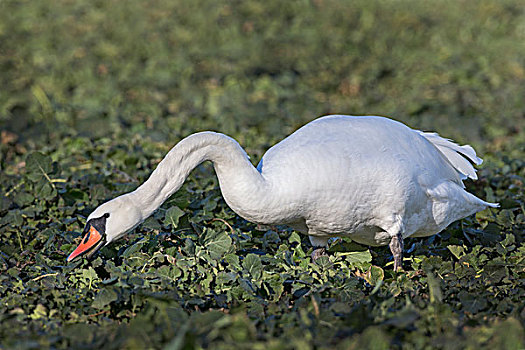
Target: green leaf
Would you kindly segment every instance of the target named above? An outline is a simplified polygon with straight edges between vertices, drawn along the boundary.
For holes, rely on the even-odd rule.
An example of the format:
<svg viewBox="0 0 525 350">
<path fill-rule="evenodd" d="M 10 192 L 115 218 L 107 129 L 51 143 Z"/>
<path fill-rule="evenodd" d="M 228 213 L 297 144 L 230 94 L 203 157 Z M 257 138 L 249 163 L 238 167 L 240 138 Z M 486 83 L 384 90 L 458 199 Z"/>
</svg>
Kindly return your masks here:
<svg viewBox="0 0 525 350">
<path fill-rule="evenodd" d="M 211 258 L 216 260 L 221 258 L 226 252 L 228 252 L 232 244 L 232 240 L 230 236 L 226 232 L 222 231 L 220 232 L 216 232 L 212 230 L 207 230 L 205 236 L 204 245 L 208 251 Z"/>
<path fill-rule="evenodd" d="M 225 259 L 232 268 L 237 270 L 241 268 L 239 258 L 239 256 L 232 253 L 231 254 L 227 254 L 225 257 Z"/>
<path fill-rule="evenodd" d="M 288 240 L 290 244 L 295 242 L 301 244 L 301 238 L 298 233 L 294 232 L 293 231 Z"/>
<path fill-rule="evenodd" d="M 261 278 L 263 267 L 260 257 L 257 255 L 252 253 L 247 255 L 244 259 L 242 263 L 243 268 L 251 275 L 253 280 L 258 280 Z"/>
<path fill-rule="evenodd" d="M 7 214 L 0 219 L 0 225 L 10 225 L 15 227 L 20 226 L 22 225 L 24 221 L 21 211 L 19 209 L 15 209 L 13 210 L 9 210 Z"/>
<path fill-rule="evenodd" d="M 495 284 L 501 282 L 502 279 L 508 276 L 508 271 L 505 265 L 500 262 L 496 261 L 490 261 L 483 269 L 483 274 L 491 283 Z"/>
<path fill-rule="evenodd" d="M 324 269 L 330 268 L 332 265 L 332 264 L 328 256 L 319 256 L 315 261 L 315 263 Z"/>
<path fill-rule="evenodd" d="M 135 253 L 141 250 L 141 249 L 146 242 L 147 241 L 143 239 L 139 241 L 126 248 L 124 252 L 120 255 L 123 257 L 129 257 L 133 255 Z"/>
<path fill-rule="evenodd" d="M 164 224 L 168 224 L 172 226 L 172 229 L 177 228 L 179 221 L 179 219 L 186 213 L 177 206 L 171 206 L 165 213 L 164 220 Z"/>
<path fill-rule="evenodd" d="M 38 304 L 35 308 L 32 314 L 30 315 L 31 319 L 35 320 L 43 318 L 47 318 L 47 310 L 45 306 L 41 304 Z"/>
<path fill-rule="evenodd" d="M 142 223 L 142 227 L 153 230 L 161 230 L 162 228 L 158 220 L 154 217 L 149 217 Z"/>
<path fill-rule="evenodd" d="M 365 250 L 367 251 L 348 252 L 339 254 L 345 256 L 345 259 L 348 263 L 357 265 L 365 263 L 370 263 L 372 260 L 372 256 L 369 250 Z"/>
<path fill-rule="evenodd" d="M 485 308 L 487 305 L 487 301 L 485 297 L 478 295 L 473 295 L 464 290 L 459 292 L 458 297 L 463 307 L 463 309 L 473 314 L 474 314 Z"/>
<path fill-rule="evenodd" d="M 108 305 L 112 302 L 117 300 L 118 299 L 118 295 L 113 288 L 104 288 L 99 291 L 95 297 L 94 302 L 93 300 L 92 306 L 97 309 L 101 309 Z"/>
<path fill-rule="evenodd" d="M 181 276 L 182 275 L 182 271 L 176 266 L 167 266 L 165 265 L 158 268 L 157 273 L 159 274 L 167 277 L 174 280 Z"/>
<path fill-rule="evenodd" d="M 228 273 L 224 272 L 220 272 L 217 276 L 217 283 L 221 285 L 222 285 L 226 284 L 235 280 L 237 276 L 238 275 L 232 272 Z"/>
<path fill-rule="evenodd" d="M 384 272 L 382 268 L 377 266 L 370 266 L 369 270 L 368 271 L 365 275 L 365 280 L 372 285 L 376 285 L 384 280 Z"/>
<path fill-rule="evenodd" d="M 272 288 L 274 295 L 273 293 L 272 299 L 274 302 L 278 301 L 282 294 L 284 290 L 284 281 L 282 277 L 277 275 L 273 275 L 268 282 L 269 286 Z"/>
<path fill-rule="evenodd" d="M 81 277 L 84 282 L 88 287 L 90 289 L 91 289 L 93 281 L 96 280 L 98 280 L 98 276 L 95 270 L 91 267 L 90 267 L 87 269 L 82 270 Z"/>
<path fill-rule="evenodd" d="M 430 297 L 430 302 L 433 303 L 441 303 L 443 300 L 443 294 L 440 285 L 440 280 L 433 275 L 429 270 L 427 273 L 427 281 Z"/>
<path fill-rule="evenodd" d="M 89 197 L 87 193 L 84 191 L 78 189 L 72 188 L 74 189 L 70 189 L 65 193 L 62 196 L 66 202 L 70 205 L 72 205 L 76 202 L 84 202 L 88 201 Z"/>
<path fill-rule="evenodd" d="M 26 171 L 26 175 L 29 180 L 33 182 L 38 182 L 43 178 L 50 182 L 51 179 L 50 176 L 52 173 L 56 172 L 56 166 L 54 167 L 51 157 L 47 156 L 40 152 L 31 152 L 26 158 L 26 163 L 25 167 Z"/>
<path fill-rule="evenodd" d="M 33 195 L 37 198 L 45 200 L 47 200 L 51 199 L 55 197 L 57 193 L 56 190 L 52 184 L 45 178 L 41 178 L 41 179 L 34 183 L 33 186 Z"/>
<path fill-rule="evenodd" d="M 35 199 L 34 195 L 24 191 L 23 191 L 19 193 L 14 197 L 14 201 L 19 207 L 23 207 L 31 203 Z"/>
<path fill-rule="evenodd" d="M 448 245 L 447 247 L 452 254 L 458 259 L 459 259 L 465 255 L 465 251 L 464 247 L 455 245 Z"/>
<path fill-rule="evenodd" d="M 195 254 L 196 248 L 195 244 L 192 239 L 188 238 L 187 237 L 184 241 L 184 247 L 183 249 L 186 254 L 190 255 L 190 256 Z"/>
</svg>

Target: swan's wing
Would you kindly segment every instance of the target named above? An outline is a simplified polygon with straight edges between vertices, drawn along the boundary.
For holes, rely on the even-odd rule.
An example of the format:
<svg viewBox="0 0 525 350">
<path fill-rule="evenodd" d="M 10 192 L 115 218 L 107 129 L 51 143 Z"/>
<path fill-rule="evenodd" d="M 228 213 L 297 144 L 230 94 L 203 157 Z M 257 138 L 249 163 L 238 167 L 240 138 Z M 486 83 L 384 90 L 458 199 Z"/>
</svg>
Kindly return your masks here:
<svg viewBox="0 0 525 350">
<path fill-rule="evenodd" d="M 420 135 L 424 137 L 434 145 L 461 175 L 463 179 L 470 178 L 474 180 L 478 178 L 476 174 L 476 170 L 473 166 L 471 162 L 477 165 L 482 164 L 482 159 L 477 156 L 475 150 L 469 145 L 461 146 L 451 141 L 451 140 L 440 137 L 437 133 L 426 133 L 421 131 L 417 131 Z"/>
</svg>

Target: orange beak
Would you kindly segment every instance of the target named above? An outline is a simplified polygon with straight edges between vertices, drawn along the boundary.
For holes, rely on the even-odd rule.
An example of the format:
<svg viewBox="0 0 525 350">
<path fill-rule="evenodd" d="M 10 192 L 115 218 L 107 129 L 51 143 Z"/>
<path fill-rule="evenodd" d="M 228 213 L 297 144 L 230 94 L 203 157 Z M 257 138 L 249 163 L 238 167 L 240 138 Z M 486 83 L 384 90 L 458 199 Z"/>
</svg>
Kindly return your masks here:
<svg viewBox="0 0 525 350">
<path fill-rule="evenodd" d="M 92 251 L 87 255 L 90 256 L 104 244 L 104 239 L 103 241 L 102 236 L 92 225 L 89 230 L 82 240 L 82 241 L 74 251 L 68 256 L 67 261 L 69 262 L 81 255 L 87 252 Z"/>
</svg>

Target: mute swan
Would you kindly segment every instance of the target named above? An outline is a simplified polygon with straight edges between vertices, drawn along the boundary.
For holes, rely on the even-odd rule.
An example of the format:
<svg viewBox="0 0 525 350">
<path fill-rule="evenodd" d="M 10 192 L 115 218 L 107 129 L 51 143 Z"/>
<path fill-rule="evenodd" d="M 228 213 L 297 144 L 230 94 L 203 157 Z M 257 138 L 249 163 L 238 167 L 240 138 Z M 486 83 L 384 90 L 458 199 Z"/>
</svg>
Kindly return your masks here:
<svg viewBox="0 0 525 350">
<path fill-rule="evenodd" d="M 191 171 L 206 159 L 213 163 L 224 199 L 234 212 L 251 222 L 268 225 L 285 224 L 302 233 L 307 234 L 314 248 L 313 259 L 323 254 L 329 238 L 335 236 L 347 236 L 358 243 L 375 246 L 389 244 L 394 258 L 394 270 L 402 268 L 403 238 L 435 235 L 454 221 L 498 204 L 486 202 L 465 191 L 462 181 L 467 178 L 477 179 L 476 171 L 470 162 L 477 164 L 482 162 L 470 145 L 460 146 L 435 134 L 414 130 L 397 121 L 382 117 L 333 115 L 319 118 L 307 124 L 268 150 L 255 169 L 243 148 L 232 138 L 216 132 L 201 132 L 188 136 L 171 149 L 146 182 L 132 192 L 122 195 L 99 206 L 88 217 L 82 242 L 66 259 L 70 261 L 83 254 L 91 255 L 101 247 L 129 232 L 147 218 L 172 194 L 180 188 Z"/>
</svg>

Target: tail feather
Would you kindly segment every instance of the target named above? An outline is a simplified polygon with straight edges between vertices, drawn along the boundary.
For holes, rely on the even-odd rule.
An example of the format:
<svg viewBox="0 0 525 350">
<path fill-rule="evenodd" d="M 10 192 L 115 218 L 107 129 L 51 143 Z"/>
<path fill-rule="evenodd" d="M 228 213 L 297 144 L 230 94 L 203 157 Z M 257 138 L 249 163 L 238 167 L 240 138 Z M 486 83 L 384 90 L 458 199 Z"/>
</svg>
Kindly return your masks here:
<svg viewBox="0 0 525 350">
<path fill-rule="evenodd" d="M 488 207 L 495 208 L 499 207 L 499 203 L 493 203 L 487 202 L 466 191 L 459 184 L 448 181 L 443 182 L 432 188 L 427 188 L 427 193 L 432 199 L 432 213 L 434 221 L 437 226 L 437 231 L 441 231 L 452 222 L 468 216 L 488 208 Z"/>
<path fill-rule="evenodd" d="M 461 146 L 448 139 L 442 138 L 436 133 L 427 133 L 419 131 L 419 133 L 434 145 L 460 174 L 462 179 L 470 178 L 474 180 L 478 178 L 476 174 L 476 170 L 471 163 L 478 165 L 482 164 L 482 159 L 477 156 L 475 150 L 469 145 Z"/>
</svg>

